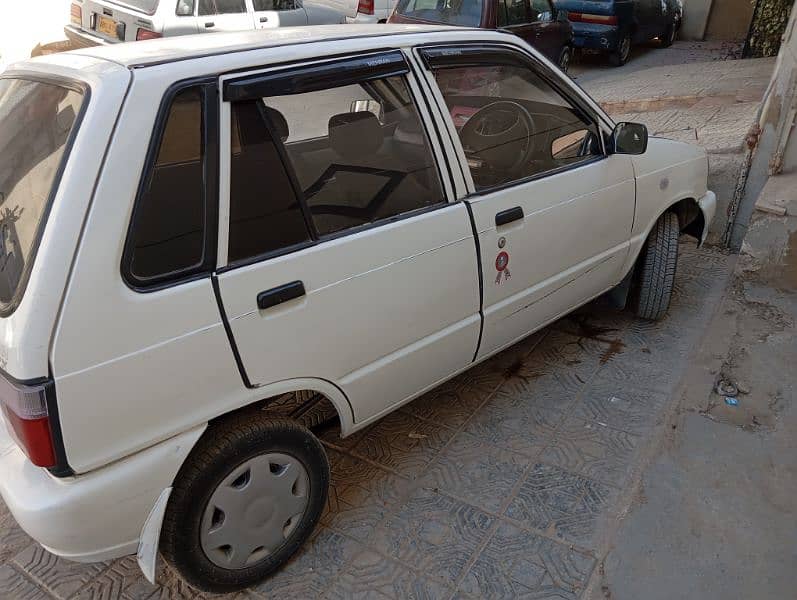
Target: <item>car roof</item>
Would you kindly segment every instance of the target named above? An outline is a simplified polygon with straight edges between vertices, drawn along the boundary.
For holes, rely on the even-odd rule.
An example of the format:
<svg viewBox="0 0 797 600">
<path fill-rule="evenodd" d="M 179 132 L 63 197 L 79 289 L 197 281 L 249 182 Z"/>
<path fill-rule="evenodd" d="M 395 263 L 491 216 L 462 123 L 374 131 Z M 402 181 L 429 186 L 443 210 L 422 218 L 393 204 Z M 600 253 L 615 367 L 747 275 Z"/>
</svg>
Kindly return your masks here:
<svg viewBox="0 0 797 600">
<path fill-rule="evenodd" d="M 342 24 L 279 28 L 263 30 L 177 36 L 131 43 L 124 43 L 80 49 L 69 53 L 107 60 L 130 68 L 134 68 L 220 54 L 253 50 L 266 47 L 332 41 L 370 37 L 448 31 L 463 31 L 462 27 L 404 24 L 347 25 Z"/>
</svg>

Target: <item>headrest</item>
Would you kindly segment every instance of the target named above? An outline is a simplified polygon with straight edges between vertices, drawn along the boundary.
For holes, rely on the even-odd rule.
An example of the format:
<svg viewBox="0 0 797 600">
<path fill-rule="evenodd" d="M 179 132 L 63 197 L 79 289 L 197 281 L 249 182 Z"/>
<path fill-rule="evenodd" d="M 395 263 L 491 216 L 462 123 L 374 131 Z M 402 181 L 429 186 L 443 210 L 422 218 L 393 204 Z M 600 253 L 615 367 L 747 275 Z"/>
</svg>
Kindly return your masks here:
<svg viewBox="0 0 797 600">
<path fill-rule="evenodd" d="M 381 124 L 376 116 L 368 111 L 334 114 L 329 121 L 329 140 L 331 148 L 341 156 L 355 159 L 360 157 L 372 155 L 379 150 L 384 140 L 384 135 Z"/>
<path fill-rule="evenodd" d="M 289 136 L 289 126 L 287 120 L 281 112 L 269 106 L 265 106 L 265 111 L 275 131 L 282 141 L 286 141 Z"/>
</svg>

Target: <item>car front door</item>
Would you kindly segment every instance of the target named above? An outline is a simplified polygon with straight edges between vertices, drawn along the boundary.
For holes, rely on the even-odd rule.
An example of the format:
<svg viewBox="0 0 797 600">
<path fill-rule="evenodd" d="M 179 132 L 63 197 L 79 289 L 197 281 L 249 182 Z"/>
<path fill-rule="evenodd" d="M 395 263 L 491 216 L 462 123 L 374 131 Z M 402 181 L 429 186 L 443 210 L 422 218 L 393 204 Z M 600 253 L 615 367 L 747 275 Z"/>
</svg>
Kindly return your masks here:
<svg viewBox="0 0 797 600">
<path fill-rule="evenodd" d="M 556 20 L 556 12 L 550 0 L 531 0 L 531 18 L 533 22 L 533 27 L 538 49 L 551 61 L 558 64 L 565 41 L 564 24 Z"/>
<path fill-rule="evenodd" d="M 252 0 L 254 11 L 254 20 L 256 29 L 265 29 L 288 26 L 296 26 L 307 25 L 307 15 L 302 5 L 301 0 Z"/>
<path fill-rule="evenodd" d="M 448 173 L 439 171 L 440 141 L 431 135 L 429 111 L 415 102 L 419 86 L 400 51 L 385 52 L 223 78 L 221 157 L 222 186 L 218 289 L 243 368 L 251 386 L 317 377 L 337 385 L 348 397 L 357 423 L 369 421 L 469 365 L 475 355 L 480 330 L 478 264 L 475 258 L 475 239 L 466 205 L 449 201 L 453 193 Z"/>
<path fill-rule="evenodd" d="M 252 13 L 245 0 L 199 0 L 198 5 L 197 28 L 200 33 L 249 30 L 255 29 L 252 17 Z"/>
<path fill-rule="evenodd" d="M 608 155 L 604 149 L 602 124 L 571 84 L 524 52 L 489 46 L 469 46 L 420 49 L 431 88 L 462 164 L 470 192 L 466 200 L 472 212 L 478 236 L 483 277 L 484 330 L 479 355 L 484 357 L 514 342 L 619 283 L 627 254 L 635 204 L 635 178 L 631 161 L 628 156 Z"/>
</svg>

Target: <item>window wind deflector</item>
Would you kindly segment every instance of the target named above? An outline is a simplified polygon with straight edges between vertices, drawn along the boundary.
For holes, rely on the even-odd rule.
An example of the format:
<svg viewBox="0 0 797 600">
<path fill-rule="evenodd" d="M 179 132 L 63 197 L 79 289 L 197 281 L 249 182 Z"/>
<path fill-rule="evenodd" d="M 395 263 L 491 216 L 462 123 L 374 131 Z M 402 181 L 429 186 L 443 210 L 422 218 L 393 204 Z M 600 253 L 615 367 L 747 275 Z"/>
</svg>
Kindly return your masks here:
<svg viewBox="0 0 797 600">
<path fill-rule="evenodd" d="M 224 87 L 224 101 L 232 102 L 310 92 L 336 87 L 340 87 L 366 81 L 409 73 L 409 68 L 400 50 L 332 61 L 301 67 L 293 67 L 227 82 Z"/>
<path fill-rule="evenodd" d="M 428 47 L 422 48 L 419 51 L 428 69 L 444 68 L 450 66 L 465 67 L 470 66 L 489 65 L 493 66 L 497 65 L 520 66 L 528 67 L 528 60 L 522 55 L 508 48 L 498 48 L 494 46 L 472 45 L 462 46 Z"/>
</svg>

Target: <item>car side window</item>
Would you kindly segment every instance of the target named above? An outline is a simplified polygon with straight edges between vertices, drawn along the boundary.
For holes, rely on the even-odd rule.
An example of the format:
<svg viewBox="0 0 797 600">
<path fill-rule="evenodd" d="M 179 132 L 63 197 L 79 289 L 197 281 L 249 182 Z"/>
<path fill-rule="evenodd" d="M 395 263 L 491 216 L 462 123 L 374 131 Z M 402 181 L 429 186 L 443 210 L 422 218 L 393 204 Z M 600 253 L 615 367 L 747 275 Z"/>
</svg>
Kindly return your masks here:
<svg viewBox="0 0 797 600">
<path fill-rule="evenodd" d="M 299 8 L 298 3 L 294 0 L 253 0 L 254 8 L 255 11 L 278 11 L 293 10 Z"/>
<path fill-rule="evenodd" d="M 178 16 L 193 16 L 194 12 L 195 4 L 195 0 L 178 0 L 175 14 Z"/>
<path fill-rule="evenodd" d="M 264 98 L 263 102 L 279 127 L 286 154 L 316 232 L 321 237 L 377 222 L 445 202 L 437 168 L 426 133 L 404 77 L 399 75 L 317 91 Z"/>
<path fill-rule="evenodd" d="M 447 66 L 434 69 L 434 75 L 460 138 L 476 188 L 482 190 L 529 178 L 588 161 L 603 155 L 598 126 L 581 110 L 530 68 L 515 62 L 502 63 L 473 66 Z"/>
<path fill-rule="evenodd" d="M 177 93 L 168 110 L 154 163 L 141 189 L 134 213 L 133 224 L 128 237 L 125 264 L 136 284 L 145 285 L 192 271 L 201 266 L 204 260 L 205 222 L 205 201 L 203 91 L 198 87 L 190 87 Z"/>
<path fill-rule="evenodd" d="M 199 16 L 206 16 L 220 14 L 229 14 L 246 13 L 245 0 L 199 0 Z"/>
<path fill-rule="evenodd" d="M 506 27 L 516 25 L 526 24 L 530 21 L 528 0 L 498 0 L 498 27 Z"/>
<path fill-rule="evenodd" d="M 550 22 L 554 20 L 554 10 L 550 0 L 531 0 L 531 5 L 532 21 Z"/>
</svg>

